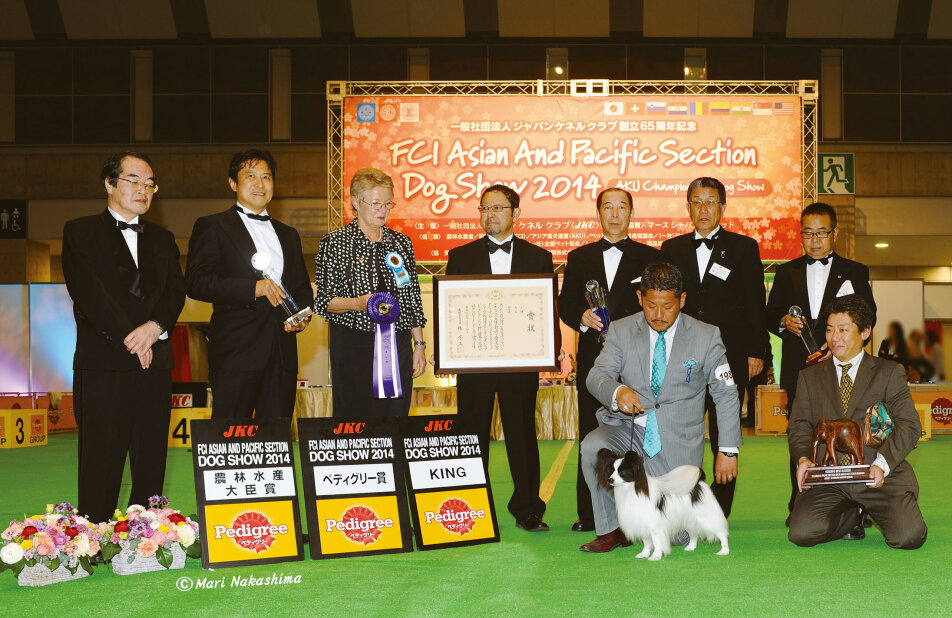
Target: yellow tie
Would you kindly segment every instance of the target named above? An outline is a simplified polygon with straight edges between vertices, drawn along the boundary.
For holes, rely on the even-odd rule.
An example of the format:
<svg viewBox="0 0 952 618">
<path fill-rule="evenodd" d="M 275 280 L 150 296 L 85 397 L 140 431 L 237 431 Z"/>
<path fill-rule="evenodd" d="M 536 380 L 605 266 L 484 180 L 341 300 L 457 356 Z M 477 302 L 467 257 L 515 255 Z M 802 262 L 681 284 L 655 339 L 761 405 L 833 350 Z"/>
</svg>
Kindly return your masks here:
<svg viewBox="0 0 952 618">
<path fill-rule="evenodd" d="M 840 383 L 841 398 L 844 415 L 848 415 L 848 406 L 852 388 L 853 386 L 853 382 L 848 373 L 849 370 L 852 366 L 851 362 L 841 365 L 842 373 Z"/>
<path fill-rule="evenodd" d="M 852 366 L 851 362 L 841 365 L 842 373 L 840 383 L 841 398 L 844 414 L 848 417 L 848 406 L 852 388 L 853 382 L 848 373 L 849 370 Z M 840 459 L 840 465 L 850 465 L 851 460 L 849 455 L 843 454 Z"/>
</svg>

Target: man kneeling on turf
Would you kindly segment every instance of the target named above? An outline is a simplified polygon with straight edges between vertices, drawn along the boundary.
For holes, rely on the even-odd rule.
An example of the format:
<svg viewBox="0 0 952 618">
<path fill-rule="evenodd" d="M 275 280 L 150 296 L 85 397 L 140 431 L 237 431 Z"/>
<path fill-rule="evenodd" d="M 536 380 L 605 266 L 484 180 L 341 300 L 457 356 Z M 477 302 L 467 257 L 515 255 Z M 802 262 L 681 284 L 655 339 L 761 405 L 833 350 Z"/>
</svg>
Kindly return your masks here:
<svg viewBox="0 0 952 618">
<path fill-rule="evenodd" d="M 874 315 L 868 304 L 858 295 L 847 295 L 835 300 L 829 305 L 826 336 L 833 358 L 802 370 L 799 375 L 796 397 L 789 421 L 788 438 L 790 454 L 798 461 L 797 481 L 800 489 L 790 519 L 789 539 L 797 545 L 806 547 L 841 538 L 856 524 L 856 507 L 863 507 L 881 528 L 887 544 L 893 548 L 916 549 L 926 541 L 927 529 L 917 503 L 919 487 L 912 466 L 905 459 L 920 438 L 921 426 L 905 377 L 905 372 L 901 364 L 866 354 L 862 348 L 870 336 Z M 870 484 L 856 483 L 803 487 L 806 470 L 815 465 L 811 460 L 814 426 L 822 418 L 830 419 L 848 417 L 863 425 L 867 408 L 880 402 L 884 404 L 895 425 L 891 433 L 878 448 L 864 446 L 864 462 L 872 462 L 869 471 Z"/>
</svg>

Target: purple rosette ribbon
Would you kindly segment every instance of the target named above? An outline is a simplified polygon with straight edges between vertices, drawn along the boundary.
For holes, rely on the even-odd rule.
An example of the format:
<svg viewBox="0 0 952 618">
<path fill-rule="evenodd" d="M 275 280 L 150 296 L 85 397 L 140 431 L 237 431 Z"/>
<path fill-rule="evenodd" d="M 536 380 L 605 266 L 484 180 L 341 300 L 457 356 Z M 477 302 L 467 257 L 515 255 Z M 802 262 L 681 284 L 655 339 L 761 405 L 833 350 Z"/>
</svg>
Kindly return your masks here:
<svg viewBox="0 0 952 618">
<path fill-rule="evenodd" d="M 373 366 L 373 385 L 375 398 L 399 398 L 403 396 L 402 390 L 395 324 L 400 314 L 399 301 L 392 295 L 385 292 L 378 292 L 370 296 L 367 305 L 367 311 L 371 320 L 375 325 L 375 336 Z"/>
</svg>

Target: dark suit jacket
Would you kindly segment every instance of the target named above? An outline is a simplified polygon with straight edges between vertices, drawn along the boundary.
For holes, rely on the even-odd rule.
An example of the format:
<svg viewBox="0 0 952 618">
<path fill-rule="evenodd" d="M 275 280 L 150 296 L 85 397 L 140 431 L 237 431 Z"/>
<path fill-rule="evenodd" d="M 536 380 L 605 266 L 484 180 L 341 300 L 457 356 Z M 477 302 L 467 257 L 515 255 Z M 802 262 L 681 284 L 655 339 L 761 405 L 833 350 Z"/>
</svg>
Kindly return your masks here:
<svg viewBox="0 0 952 618">
<path fill-rule="evenodd" d="M 138 358 L 126 350 L 123 341 L 130 332 L 151 319 L 170 330 L 174 327 L 183 306 L 185 296 L 178 249 L 171 233 L 161 227 L 139 218 L 145 229 L 138 237 L 138 270 L 113 216 L 107 210 L 99 214 L 71 220 L 64 226 L 62 264 L 67 288 L 72 300 L 77 329 L 77 339 L 73 365 L 75 369 L 120 370 L 135 370 L 141 368 Z M 156 341 L 152 348 L 153 356 L 151 368 L 170 371 L 174 365 L 170 338 Z M 133 284 L 138 277 L 139 297 L 132 293 Z"/>
<path fill-rule="evenodd" d="M 918 485 L 912 467 L 905 459 L 920 438 L 921 426 L 905 377 L 905 371 L 899 363 L 864 354 L 859 366 L 848 404 L 848 414 L 844 415 L 840 396 L 838 371 L 831 359 L 800 370 L 796 397 L 789 421 L 788 434 L 789 449 L 794 463 L 801 457 L 812 457 L 812 436 L 815 425 L 821 418 L 834 419 L 846 416 L 864 425 L 866 408 L 878 402 L 883 402 L 895 424 L 893 431 L 878 450 L 868 446 L 864 447 L 864 463 L 872 465 L 877 453 L 882 454 L 891 470 L 885 483 L 906 485 L 918 492 Z M 825 449 L 821 447 L 816 455 L 820 459 Z"/>
<path fill-rule="evenodd" d="M 598 340 L 599 332 L 594 328 L 581 332 L 581 317 L 589 307 L 585 297 L 587 281 L 596 279 L 604 290 L 608 290 L 603 257 L 603 248 L 596 242 L 581 246 L 568 253 L 562 286 L 558 299 L 560 319 L 567 325 L 579 333 L 577 359 L 577 370 L 580 381 L 589 372 L 602 348 Z M 611 288 L 608 293 L 606 302 L 610 317 L 614 321 L 641 311 L 636 292 L 640 284 L 636 281 L 649 263 L 661 260 L 661 253 L 656 249 L 629 239 L 622 250 L 623 254 Z"/>
<path fill-rule="evenodd" d="M 446 275 L 462 275 L 491 274 L 491 268 L 486 236 L 450 250 L 446 270 Z M 512 258 L 510 274 L 553 274 L 552 253 L 514 235 L 512 249 Z M 494 374 L 461 374 L 458 378 L 458 382 L 478 384 Z M 518 379 L 528 380 L 527 376 L 534 376 L 534 384 L 538 388 L 538 372 L 509 372 L 505 375 Z"/>
<path fill-rule="evenodd" d="M 768 338 L 765 317 L 765 293 L 763 270 L 758 244 L 751 238 L 722 229 L 718 234 L 703 282 L 698 272 L 696 254 L 693 242 L 694 232 L 674 237 L 664 242 L 661 249 L 664 258 L 678 267 L 682 274 L 687 297 L 683 312 L 700 320 L 719 327 L 735 381 L 740 385 L 748 382 L 748 357 L 764 358 Z M 730 271 L 725 280 L 709 272 L 715 263 Z"/>
<path fill-rule="evenodd" d="M 297 350 L 295 333 L 283 332 L 283 320 L 288 316 L 282 307 L 273 307 L 266 297 L 254 298 L 255 286 L 261 275 L 251 265 L 251 259 L 257 249 L 237 210 L 231 208 L 223 212 L 197 219 L 191 235 L 185 275 L 186 293 L 193 299 L 214 303 L 209 335 L 209 364 L 216 370 L 256 370 L 264 367 L 274 346 L 278 346 L 279 357 L 286 368 L 297 371 Z M 284 255 L 283 285 L 301 308 L 313 304 L 313 292 L 307 274 L 299 235 L 294 228 L 272 219 L 272 225 L 279 239 Z"/>
<path fill-rule="evenodd" d="M 788 313 L 790 307 L 794 305 L 801 306 L 806 322 L 811 325 L 816 344 L 821 348 L 825 342 L 826 323 L 828 315 L 825 309 L 836 297 L 843 285 L 849 282 L 855 292 L 867 301 L 875 313 L 876 307 L 869 282 L 869 270 L 865 265 L 834 254 L 818 318 L 814 324 L 811 317 L 806 275 L 806 257 L 802 256 L 778 266 L 767 304 L 767 327 L 769 331 L 780 335 L 783 341 L 781 367 L 780 385 L 787 391 L 789 399 L 793 399 L 796 391 L 798 373 L 805 365 L 807 353 L 801 338 L 785 330 L 779 332 L 782 317 Z"/>
</svg>

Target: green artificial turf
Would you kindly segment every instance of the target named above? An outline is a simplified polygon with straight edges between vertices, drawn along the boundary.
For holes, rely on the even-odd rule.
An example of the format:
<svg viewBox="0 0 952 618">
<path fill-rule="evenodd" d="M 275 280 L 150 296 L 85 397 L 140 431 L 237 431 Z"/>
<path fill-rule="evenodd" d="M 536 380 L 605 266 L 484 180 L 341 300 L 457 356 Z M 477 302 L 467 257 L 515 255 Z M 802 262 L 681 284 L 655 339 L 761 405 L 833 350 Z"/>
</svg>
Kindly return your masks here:
<svg viewBox="0 0 952 618">
<path fill-rule="evenodd" d="M 512 615 L 688 615 L 741 616 L 856 615 L 862 612 L 885 616 L 952 615 L 949 584 L 952 579 L 952 436 L 938 436 L 909 455 L 921 484 L 920 505 L 929 528 L 929 539 L 919 551 L 890 550 L 877 529 L 869 529 L 865 541 L 840 541 L 804 550 L 788 542 L 784 521 L 788 491 L 786 441 L 779 437 L 748 437 L 741 452 L 739 482 L 731 520 L 731 555 L 716 557 L 717 546 L 703 544 L 692 554 L 675 547 L 673 555 L 657 563 L 634 559 L 638 546 L 600 555 L 581 553 L 577 547 L 595 535 L 568 530 L 575 518 L 575 449 L 570 455 L 544 516 L 552 532 L 530 534 L 518 529 L 504 507 L 512 490 L 503 443 L 492 443 L 491 473 L 502 537 L 501 543 L 404 554 L 349 558 L 203 571 L 198 561 L 189 561 L 184 570 L 128 576 L 115 576 L 107 566 L 98 566 L 90 578 L 36 589 L 19 588 L 11 572 L 0 573 L 0 615 L 111 614 L 148 612 L 158 615 L 325 615 L 329 616 Z M 76 499 L 76 434 L 51 435 L 48 447 L 0 451 L 0 523 L 43 509 L 46 503 Z M 195 510 L 190 452 L 171 448 L 165 490 L 176 506 L 188 514 Z M 540 442 L 543 476 L 565 442 Z M 300 579 L 299 584 L 251 585 L 273 575 Z M 219 582 L 219 588 L 195 590 L 201 580 Z M 183 592 L 176 586 L 188 584 L 194 588 Z"/>
</svg>

